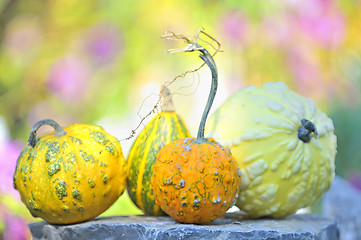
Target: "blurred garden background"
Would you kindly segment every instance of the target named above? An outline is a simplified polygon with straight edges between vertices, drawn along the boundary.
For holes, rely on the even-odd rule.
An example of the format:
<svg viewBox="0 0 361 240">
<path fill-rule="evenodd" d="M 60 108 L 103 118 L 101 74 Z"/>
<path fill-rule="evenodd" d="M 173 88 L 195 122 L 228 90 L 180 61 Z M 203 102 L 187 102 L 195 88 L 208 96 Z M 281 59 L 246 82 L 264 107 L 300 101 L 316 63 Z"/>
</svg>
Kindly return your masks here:
<svg viewBox="0 0 361 240">
<path fill-rule="evenodd" d="M 268 81 L 283 81 L 293 90 L 304 96 L 312 98 L 320 108 L 333 119 L 338 140 L 338 151 L 336 161 L 336 173 L 346 179 L 361 192 L 361 1 L 357 0 L 265 0 L 261 1 L 247 0 L 125 0 L 121 1 L 111 0 L 0 0 L 0 239 L 30 239 L 27 223 L 40 220 L 31 217 L 13 187 L 12 179 L 18 154 L 25 146 L 31 126 L 37 121 L 46 118 L 54 119 L 63 126 L 75 123 L 97 123 L 119 139 L 126 139 L 156 103 L 161 85 L 186 71 L 196 68 L 202 63 L 197 54 L 166 54 L 161 52 L 172 48 L 183 47 L 184 43 L 171 41 L 159 38 L 166 30 L 191 35 L 201 27 L 221 43 L 223 51 L 215 56 L 220 76 L 220 83 L 213 110 L 223 102 L 232 92 L 250 84 L 259 85 Z M 198 72 L 176 80 L 170 87 L 178 113 L 182 115 L 192 135 L 196 135 L 196 131 L 210 89 L 210 74 L 208 69 L 204 68 Z M 105 215 L 124 215 L 140 213 L 124 194 Z M 135 138 L 121 141 L 125 157 Z M 50 130 L 45 127 L 39 132 Z"/>
</svg>

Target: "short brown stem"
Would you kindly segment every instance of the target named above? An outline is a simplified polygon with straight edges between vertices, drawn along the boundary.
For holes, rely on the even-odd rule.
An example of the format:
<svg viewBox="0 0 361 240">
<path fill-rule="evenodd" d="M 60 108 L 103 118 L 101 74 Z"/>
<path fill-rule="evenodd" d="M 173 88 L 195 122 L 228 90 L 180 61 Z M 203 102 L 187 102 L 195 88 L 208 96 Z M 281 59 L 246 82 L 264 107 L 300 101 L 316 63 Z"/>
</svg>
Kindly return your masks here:
<svg viewBox="0 0 361 240">
<path fill-rule="evenodd" d="M 163 99 L 163 103 L 162 110 L 164 112 L 174 112 L 175 110 L 175 108 L 172 100 L 172 96 L 170 90 L 164 85 L 163 84 L 161 91 L 161 95 Z"/>
</svg>

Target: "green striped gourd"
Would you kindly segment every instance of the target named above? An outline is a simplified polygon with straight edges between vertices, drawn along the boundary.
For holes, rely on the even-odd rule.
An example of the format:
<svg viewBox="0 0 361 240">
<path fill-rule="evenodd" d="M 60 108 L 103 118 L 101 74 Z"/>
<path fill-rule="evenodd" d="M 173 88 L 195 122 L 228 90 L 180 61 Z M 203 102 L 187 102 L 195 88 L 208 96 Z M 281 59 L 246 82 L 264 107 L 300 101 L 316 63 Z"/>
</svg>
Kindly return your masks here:
<svg viewBox="0 0 361 240">
<path fill-rule="evenodd" d="M 146 214 L 156 216 L 165 214 L 155 202 L 151 185 L 151 180 L 153 173 L 153 168 L 156 160 L 156 156 L 161 147 L 180 138 L 190 137 L 190 135 L 184 122 L 180 116 L 175 111 L 169 91 L 165 86 L 161 91 L 163 96 L 163 106 L 162 111 L 155 116 L 151 120 L 145 127 L 136 139 L 131 149 L 127 160 L 128 168 L 127 190 L 132 201 Z"/>
</svg>

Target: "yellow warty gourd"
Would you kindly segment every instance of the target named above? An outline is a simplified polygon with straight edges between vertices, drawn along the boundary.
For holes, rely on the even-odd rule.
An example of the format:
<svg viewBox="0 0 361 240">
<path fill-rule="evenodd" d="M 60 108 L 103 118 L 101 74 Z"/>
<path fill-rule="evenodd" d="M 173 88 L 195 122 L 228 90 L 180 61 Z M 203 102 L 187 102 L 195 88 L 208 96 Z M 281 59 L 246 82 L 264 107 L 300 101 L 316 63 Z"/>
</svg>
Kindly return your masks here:
<svg viewBox="0 0 361 240">
<path fill-rule="evenodd" d="M 319 199 L 323 193 L 328 190 L 334 177 L 334 162 L 336 151 L 336 138 L 332 120 L 316 107 L 313 101 L 299 95 L 292 91 L 282 82 L 268 82 L 259 87 L 249 86 L 231 95 L 214 113 L 208 121 L 206 127 L 206 136 L 213 137 L 223 145 L 230 148 L 241 170 L 242 181 L 240 195 L 235 205 L 252 217 L 260 217 L 265 216 L 280 217 L 294 213 L 297 209 L 309 206 Z"/>
<path fill-rule="evenodd" d="M 47 119 L 37 122 L 31 130 L 28 145 L 19 156 L 14 176 L 14 186 L 20 194 L 22 201 L 34 217 L 39 217 L 50 223 L 57 224 L 67 224 L 80 222 L 94 218 L 109 208 L 119 197 L 124 192 L 126 185 L 126 162 L 119 141 L 99 126 L 86 124 L 73 124 L 63 129 L 55 121 Z M 36 138 L 36 131 L 43 125 L 49 125 L 55 128 L 54 132 Z"/>
</svg>

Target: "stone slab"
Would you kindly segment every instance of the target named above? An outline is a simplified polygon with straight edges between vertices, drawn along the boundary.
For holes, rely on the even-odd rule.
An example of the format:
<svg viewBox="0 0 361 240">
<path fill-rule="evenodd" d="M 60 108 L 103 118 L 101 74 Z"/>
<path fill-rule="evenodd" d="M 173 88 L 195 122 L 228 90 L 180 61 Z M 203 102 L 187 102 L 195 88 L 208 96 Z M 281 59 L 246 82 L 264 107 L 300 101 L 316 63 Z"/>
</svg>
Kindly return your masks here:
<svg viewBox="0 0 361 240">
<path fill-rule="evenodd" d="M 77 224 L 67 225 L 52 225 L 45 222 L 38 222 L 29 224 L 34 240 L 43 239 L 63 240 L 68 239 L 99 239 L 103 240 L 114 239 L 127 239 L 131 240 L 142 239 L 159 239 L 164 240 L 173 239 L 205 239 L 209 240 L 216 239 L 223 240 L 242 239 L 253 240 L 266 239 L 309 240 L 313 239 L 322 240 L 335 240 L 339 239 L 339 233 L 336 223 L 318 215 L 293 215 L 283 219 L 247 219 L 239 212 L 234 213 L 226 213 L 224 217 L 216 220 L 211 223 L 203 225 L 187 224 L 182 224 L 169 217 L 131 216 L 120 216 L 104 218 L 97 218 L 93 220 Z"/>
<path fill-rule="evenodd" d="M 330 189 L 324 196 L 322 203 L 323 211 L 323 215 L 329 219 L 333 219 L 337 222 L 340 232 L 340 239 L 345 240 L 352 240 L 361 239 L 361 193 L 355 189 L 345 180 L 340 177 L 336 176 L 332 185 Z"/>
</svg>

